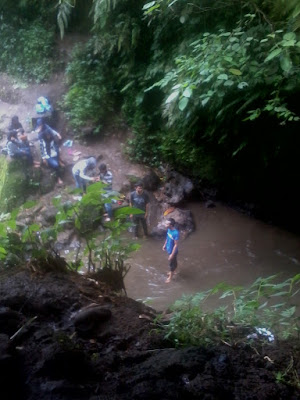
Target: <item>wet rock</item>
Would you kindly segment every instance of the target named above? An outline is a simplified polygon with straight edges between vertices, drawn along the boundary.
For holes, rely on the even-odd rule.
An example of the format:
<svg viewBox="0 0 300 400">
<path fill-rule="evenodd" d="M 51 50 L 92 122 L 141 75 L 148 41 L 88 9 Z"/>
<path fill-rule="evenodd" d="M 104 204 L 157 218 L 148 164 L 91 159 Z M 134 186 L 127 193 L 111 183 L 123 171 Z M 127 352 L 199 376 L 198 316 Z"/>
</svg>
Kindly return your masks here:
<svg viewBox="0 0 300 400">
<path fill-rule="evenodd" d="M 53 206 L 49 206 L 42 208 L 40 211 L 44 220 L 47 224 L 47 225 L 51 224 L 51 225 L 55 223 L 57 211 L 57 208 Z"/>
<path fill-rule="evenodd" d="M 193 190 L 194 186 L 192 182 L 189 178 L 183 176 L 175 171 L 172 171 L 167 173 L 165 180 L 164 190 L 164 194 L 166 198 L 166 202 L 171 205 L 175 205 L 181 202 L 189 195 L 190 195 Z"/>
<path fill-rule="evenodd" d="M 78 333 L 87 335 L 92 333 L 99 328 L 103 323 L 108 321 L 112 316 L 111 311 L 107 308 L 99 306 L 89 306 L 80 310 L 74 317 L 74 324 L 75 328 Z"/>
<path fill-rule="evenodd" d="M 154 171 L 150 171 L 148 174 L 143 177 L 142 182 L 145 190 L 153 191 L 157 190 L 161 182 L 160 178 L 158 176 Z"/>
<path fill-rule="evenodd" d="M 176 228 L 180 231 L 181 239 L 187 237 L 190 233 L 194 231 L 194 227 L 195 228 L 191 211 L 179 209 L 174 207 L 173 210 L 166 215 L 162 215 L 162 216 L 158 222 L 157 226 L 152 230 L 151 235 L 160 238 L 166 236 L 167 228 L 166 224 L 168 218 L 173 218 L 176 222 Z"/>
<path fill-rule="evenodd" d="M 208 208 L 215 208 L 216 207 L 215 203 L 211 200 L 209 200 L 205 203 L 205 207 Z"/>
</svg>

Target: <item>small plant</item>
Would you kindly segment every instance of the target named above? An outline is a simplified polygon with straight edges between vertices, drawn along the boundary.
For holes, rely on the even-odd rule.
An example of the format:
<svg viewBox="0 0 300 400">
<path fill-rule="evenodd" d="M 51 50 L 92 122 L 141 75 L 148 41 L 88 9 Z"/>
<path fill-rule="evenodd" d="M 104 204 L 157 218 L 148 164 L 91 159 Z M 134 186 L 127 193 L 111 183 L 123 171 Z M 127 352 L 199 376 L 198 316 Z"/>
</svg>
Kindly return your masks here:
<svg viewBox="0 0 300 400">
<path fill-rule="evenodd" d="M 286 339 L 299 333 L 299 318 L 296 314 L 296 306 L 291 303 L 292 298 L 299 292 L 300 273 L 284 282 L 276 283 L 276 275 L 265 278 L 258 278 L 248 289 L 240 286 L 231 286 L 224 283 L 220 283 L 212 289 L 189 296 L 185 296 L 172 306 L 173 314 L 167 328 L 166 338 L 171 339 L 177 346 L 196 345 L 207 345 L 212 343 L 225 342 L 231 344 L 249 340 L 256 327 L 264 327 L 276 334 L 277 338 Z M 219 307 L 212 311 L 205 311 L 206 302 L 208 298 L 216 295 L 221 292 L 220 300 L 226 299 L 226 304 Z M 281 299 L 279 303 L 275 303 L 276 297 Z"/>
<path fill-rule="evenodd" d="M 296 387 L 300 390 L 300 378 L 295 365 L 294 358 L 291 356 L 289 364 L 287 365 L 286 369 L 279 371 L 278 370 L 275 374 L 275 378 L 277 383 L 287 384 L 291 386 Z"/>
</svg>

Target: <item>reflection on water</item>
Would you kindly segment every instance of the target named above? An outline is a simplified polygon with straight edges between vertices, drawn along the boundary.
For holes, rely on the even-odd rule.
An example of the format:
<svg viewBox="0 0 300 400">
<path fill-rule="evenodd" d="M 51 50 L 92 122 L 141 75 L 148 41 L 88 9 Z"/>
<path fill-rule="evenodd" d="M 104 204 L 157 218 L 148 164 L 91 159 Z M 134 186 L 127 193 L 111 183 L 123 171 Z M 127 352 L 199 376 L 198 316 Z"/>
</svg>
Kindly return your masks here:
<svg viewBox="0 0 300 400">
<path fill-rule="evenodd" d="M 258 278 L 280 273 L 283 280 L 300 272 L 300 237 L 246 216 L 231 209 L 218 204 L 216 208 L 205 208 L 202 203 L 191 203 L 186 208 L 191 210 L 194 216 L 196 227 L 196 231 L 180 243 L 178 259 L 178 274 L 170 284 L 165 283 L 168 267 L 167 254 L 162 251 L 163 240 L 152 239 L 140 240 L 142 246 L 140 250 L 133 255 L 130 261 L 132 267 L 125 279 L 128 296 L 143 301 L 158 310 L 163 310 L 184 294 L 191 294 L 214 287 L 218 283 L 223 281 L 235 285 L 248 285 Z"/>
</svg>

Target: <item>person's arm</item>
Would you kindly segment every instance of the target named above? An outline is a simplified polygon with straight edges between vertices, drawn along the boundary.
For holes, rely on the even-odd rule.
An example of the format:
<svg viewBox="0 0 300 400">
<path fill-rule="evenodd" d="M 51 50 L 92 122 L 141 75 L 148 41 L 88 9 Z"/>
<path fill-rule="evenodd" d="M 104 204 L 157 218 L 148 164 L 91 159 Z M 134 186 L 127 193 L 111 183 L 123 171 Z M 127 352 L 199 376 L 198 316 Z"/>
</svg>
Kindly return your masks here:
<svg viewBox="0 0 300 400">
<path fill-rule="evenodd" d="M 165 251 L 167 242 L 167 239 L 166 239 L 164 244 L 162 250 Z"/>
<path fill-rule="evenodd" d="M 60 133 L 59 133 L 52 128 L 50 126 L 46 125 L 47 129 L 55 136 L 56 136 L 60 141 L 62 137 L 61 137 Z"/>
<path fill-rule="evenodd" d="M 146 202 L 145 213 L 144 217 L 146 218 L 148 214 L 149 205 L 149 201 L 147 204 Z"/>
<path fill-rule="evenodd" d="M 95 177 L 91 177 L 85 174 L 86 166 L 84 166 L 80 168 L 79 173 L 80 178 L 84 179 L 85 180 L 92 181 L 96 181 L 97 178 Z"/>
</svg>

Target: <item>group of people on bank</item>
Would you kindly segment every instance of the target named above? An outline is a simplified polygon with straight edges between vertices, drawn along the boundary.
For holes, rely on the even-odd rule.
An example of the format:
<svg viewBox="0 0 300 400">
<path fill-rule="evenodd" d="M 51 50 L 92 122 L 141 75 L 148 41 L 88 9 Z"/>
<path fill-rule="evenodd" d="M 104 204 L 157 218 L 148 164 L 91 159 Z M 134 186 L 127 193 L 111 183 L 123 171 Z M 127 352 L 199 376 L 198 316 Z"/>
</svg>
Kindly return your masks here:
<svg viewBox="0 0 300 400">
<path fill-rule="evenodd" d="M 61 168 L 64 164 L 60 157 L 59 148 L 59 140 L 61 140 L 61 135 L 44 122 L 42 118 L 36 120 L 36 130 L 39 139 L 41 159 L 43 164 L 55 171 L 57 178 L 58 184 L 62 184 L 61 173 Z M 107 169 L 106 164 L 102 163 L 99 166 L 99 173 L 92 176 L 91 172 L 95 172 L 97 165 L 97 160 L 93 157 L 80 160 L 73 166 L 72 173 L 76 187 L 81 189 L 81 196 L 86 193 L 87 184 L 100 181 L 106 184 L 105 189 L 107 194 L 112 191 L 113 173 Z M 8 129 L 7 153 L 13 159 L 23 159 L 30 165 L 35 166 L 39 166 L 40 162 L 33 160 L 29 142 L 24 132 L 23 126 L 19 121 L 18 116 L 13 116 Z M 135 185 L 135 190 L 130 193 L 129 202 L 130 206 L 141 210 L 140 214 L 130 215 L 134 224 L 134 237 L 138 238 L 139 227 L 141 226 L 145 237 L 148 237 L 148 232 L 146 219 L 148 214 L 150 200 L 148 194 L 144 191 L 142 182 Z M 167 220 L 167 232 L 166 239 L 163 246 L 163 251 L 167 251 L 169 263 L 169 271 L 166 283 L 170 282 L 174 276 L 177 265 L 177 261 L 179 234 L 175 221 L 172 217 Z M 111 201 L 108 197 L 108 202 L 104 205 L 106 212 L 106 221 L 110 221 L 113 217 L 113 213 Z"/>
</svg>

